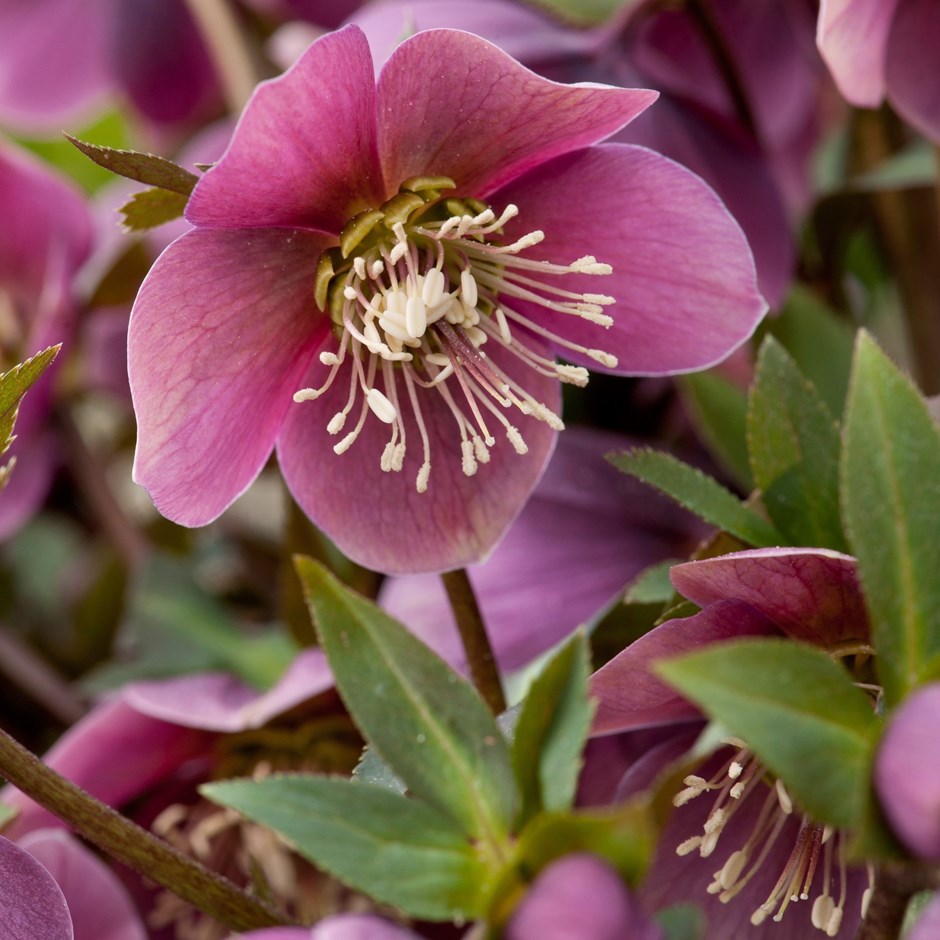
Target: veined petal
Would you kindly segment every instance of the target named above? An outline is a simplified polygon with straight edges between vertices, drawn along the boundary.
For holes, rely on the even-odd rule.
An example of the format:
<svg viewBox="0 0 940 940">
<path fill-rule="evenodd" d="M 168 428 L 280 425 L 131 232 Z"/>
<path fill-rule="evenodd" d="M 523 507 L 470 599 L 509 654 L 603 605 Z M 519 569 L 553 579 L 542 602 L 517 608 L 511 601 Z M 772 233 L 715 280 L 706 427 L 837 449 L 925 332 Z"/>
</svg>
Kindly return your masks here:
<svg viewBox="0 0 940 940">
<path fill-rule="evenodd" d="M 577 274 L 567 275 L 565 287 L 574 291 L 604 292 L 617 300 L 604 310 L 615 319 L 608 331 L 577 317 L 554 313 L 520 302 L 518 306 L 562 338 L 616 355 L 618 362 L 615 372 L 636 375 L 670 374 L 706 368 L 722 360 L 749 337 L 768 308 L 757 288 L 754 261 L 741 229 L 713 191 L 689 170 L 649 150 L 629 145 L 607 144 L 559 158 L 504 187 L 489 198 L 497 208 L 511 202 L 519 206 L 519 216 L 506 226 L 506 238 L 511 240 L 537 228 L 545 231 L 545 240 L 528 251 L 526 256 L 565 263 L 588 252 L 614 269 L 608 278 Z M 564 355 L 574 361 L 589 363 L 576 354 Z"/>
<path fill-rule="evenodd" d="M 652 725 L 671 723 L 696 717 L 700 714 L 698 709 L 653 673 L 650 667 L 655 661 L 699 650 L 714 643 L 746 636 L 770 636 L 779 634 L 778 629 L 756 609 L 740 601 L 721 601 L 691 617 L 667 621 L 634 642 L 594 674 L 591 679 L 590 694 L 599 701 L 591 734 L 595 736 L 614 733 Z"/>
<path fill-rule="evenodd" d="M 385 179 L 392 184 L 417 175 L 445 175 L 456 181 L 459 193 L 484 198 L 498 187 L 554 157 L 597 143 L 621 128 L 655 100 L 656 92 L 590 84 L 562 85 L 540 77 L 485 40 L 457 30 L 430 30 L 416 34 L 397 48 L 382 71 L 378 85 L 379 140 Z"/>
<path fill-rule="evenodd" d="M 507 411 L 506 416 L 516 424 L 528 447 L 528 454 L 518 455 L 504 435 L 501 424 L 487 411 L 483 411 L 496 442 L 489 460 L 470 478 L 462 472 L 459 428 L 443 396 L 436 390 L 415 389 L 429 441 L 431 470 L 426 493 L 416 491 L 416 479 L 424 458 L 421 438 L 403 381 L 397 378 L 397 395 L 406 429 L 407 448 L 402 471 L 382 471 L 379 462 L 390 437 L 389 426 L 368 413 L 358 439 L 340 456 L 332 451 L 344 433 L 331 436 L 325 429 L 331 418 L 345 406 L 350 386 L 350 354 L 329 390 L 317 400 L 293 404 L 278 442 L 278 456 L 286 482 L 303 511 L 333 539 L 348 556 L 362 565 L 391 574 L 442 571 L 473 563 L 488 555 L 520 510 L 542 474 L 555 442 L 556 432 L 541 421 Z M 486 347 L 490 357 L 540 402 L 557 412 L 560 406 L 559 382 L 528 369 L 492 343 Z M 326 369 L 315 361 L 306 377 L 307 384 L 318 387 L 326 377 Z M 361 392 L 343 431 L 348 432 L 358 420 Z M 467 409 L 459 387 L 449 384 L 455 401 Z M 377 376 L 376 388 L 389 392 Z"/>
<path fill-rule="evenodd" d="M 0 934 L 7 940 L 73 940 L 72 924 L 64 896 L 50 873 L 30 854 L 5 838 L 0 837 Z"/>
<path fill-rule="evenodd" d="M 381 202 L 385 197 L 376 146 L 374 73 L 368 46 L 360 30 L 350 27 L 318 39 L 286 74 L 258 86 L 241 117 L 225 155 L 196 185 L 185 212 L 193 225 L 225 228 L 283 226 L 307 227 L 337 234 L 355 213 Z"/>
<path fill-rule="evenodd" d="M 195 526 L 211 522 L 249 486 L 268 459 L 285 413 L 311 356 L 328 331 L 328 320 L 316 309 L 313 298 L 314 266 L 325 239 L 313 233 L 287 230 L 209 231 L 198 229 L 179 238 L 160 257 L 143 284 L 131 315 L 129 331 L 129 377 L 139 429 L 134 479 L 148 489 L 161 513 L 181 524 Z"/>
<path fill-rule="evenodd" d="M 775 624 L 789 637 L 826 647 L 851 639 L 866 641 L 869 636 L 869 624 L 858 577 L 856 560 L 850 556 L 826 549 L 768 548 L 733 553 L 709 559 L 676 565 L 670 570 L 670 578 L 678 591 L 698 605 L 703 607 L 721 600 L 738 600 L 750 604 Z"/>
<path fill-rule="evenodd" d="M 54 878 L 68 905 L 74 932 L 74 940 L 148 940 L 143 924 L 130 898 L 115 874 L 98 857 L 61 829 L 49 829 L 30 833 L 18 843 L 43 865 Z"/>
<path fill-rule="evenodd" d="M 817 32 L 817 45 L 841 92 L 853 104 L 866 107 L 876 107 L 885 96 L 885 67 L 890 25 L 900 0 L 821 0 Z"/>
<path fill-rule="evenodd" d="M 886 72 L 888 95 L 893 105 L 904 118 L 935 142 L 940 141 L 940 97 L 937 93 L 937 63 L 940 56 L 940 5 L 934 0 L 904 0 L 898 7 L 891 28 L 887 51 Z"/>
</svg>

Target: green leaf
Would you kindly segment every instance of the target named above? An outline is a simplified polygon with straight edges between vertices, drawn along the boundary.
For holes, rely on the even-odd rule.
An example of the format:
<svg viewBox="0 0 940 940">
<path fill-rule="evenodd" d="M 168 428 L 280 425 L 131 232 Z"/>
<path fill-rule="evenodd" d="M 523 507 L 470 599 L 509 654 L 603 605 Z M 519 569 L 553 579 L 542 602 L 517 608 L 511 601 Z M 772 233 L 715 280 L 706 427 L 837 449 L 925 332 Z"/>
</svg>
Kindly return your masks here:
<svg viewBox="0 0 940 940">
<path fill-rule="evenodd" d="M 342 585 L 322 565 L 300 556 L 295 560 L 310 610 L 342 696 L 357 725 L 380 756 L 415 795 L 457 821 L 467 833 L 499 853 L 519 806 L 519 794 L 512 770 L 509 751 L 492 715 L 473 688 L 399 623 L 364 598 Z"/>
<path fill-rule="evenodd" d="M 0 831 L 11 821 L 18 815 L 19 811 L 18 809 L 2 803 L 0 803 Z"/>
<path fill-rule="evenodd" d="M 700 908 L 692 904 L 679 904 L 657 911 L 654 917 L 665 935 L 666 940 L 702 940 L 705 936 L 706 926 L 703 912 Z"/>
<path fill-rule="evenodd" d="M 553 657 L 533 682 L 519 712 L 511 748 L 512 759 L 523 800 L 522 823 L 541 810 L 560 811 L 570 808 L 574 798 L 581 762 L 581 757 L 595 707 L 588 699 L 587 685 L 590 666 L 588 643 L 583 633 L 578 632 Z"/>
<path fill-rule="evenodd" d="M 13 431 L 20 404 L 27 391 L 38 379 L 55 358 L 62 344 L 60 344 L 44 350 L 0 375 L 0 455 L 6 453 L 15 438 Z M 13 466 L 12 462 L 0 468 L 0 490 L 6 484 Z"/>
<path fill-rule="evenodd" d="M 838 425 L 814 387 L 806 380 L 792 359 L 773 337 L 767 336 L 759 351 L 755 378 L 748 401 L 748 440 L 753 478 L 762 495 L 762 502 L 771 518 L 790 544 L 819 546 L 844 551 L 846 547 L 841 525 L 839 501 L 839 456 L 841 444 Z"/>
<path fill-rule="evenodd" d="M 577 26 L 586 26 L 595 25 L 603 22 L 614 14 L 629 7 L 638 5 L 643 0 L 534 0 L 534 5 L 542 8 L 547 12 L 567 22 Z"/>
<path fill-rule="evenodd" d="M 723 643 L 693 654 L 658 663 L 655 668 L 671 684 L 748 745 L 774 775 L 782 779 L 796 802 L 818 821 L 848 828 L 857 824 L 866 808 L 871 758 L 880 725 L 869 698 L 855 686 L 847 672 L 818 648 L 785 640 L 767 639 Z"/>
<path fill-rule="evenodd" d="M 465 920 L 481 914 L 491 875 L 467 839 L 448 817 L 415 800 L 366 784 L 354 784 L 345 779 L 298 775 L 277 775 L 259 781 L 233 780 L 203 785 L 199 792 L 216 802 L 235 809 L 251 819 L 276 831 L 305 858 L 380 902 L 394 904 L 412 916 L 433 920 Z"/>
<path fill-rule="evenodd" d="M 927 141 L 920 140 L 891 156 L 874 169 L 852 178 L 848 183 L 849 189 L 875 192 L 931 187 L 937 183 L 937 164 L 935 148 Z"/>
<path fill-rule="evenodd" d="M 187 202 L 187 197 L 181 193 L 159 188 L 151 188 L 137 193 L 119 209 L 123 216 L 122 223 L 125 229 L 132 231 L 140 231 L 159 226 L 182 216 Z"/>
<path fill-rule="evenodd" d="M 98 165 L 114 173 L 147 185 L 174 192 L 188 197 L 198 180 L 198 177 L 169 160 L 156 155 L 102 146 L 86 142 L 65 134 L 66 138 L 78 149 Z"/>
<path fill-rule="evenodd" d="M 763 547 L 785 544 L 785 540 L 776 528 L 743 503 L 730 491 L 706 474 L 668 454 L 646 449 L 637 449 L 625 453 L 609 455 L 608 459 L 619 469 L 657 488 L 706 521 L 754 546 Z"/>
<path fill-rule="evenodd" d="M 669 572 L 674 565 L 681 562 L 675 559 L 670 559 L 645 568 L 628 587 L 623 600 L 625 604 L 665 604 L 671 601 L 676 593 L 669 578 Z"/>
<path fill-rule="evenodd" d="M 866 332 L 859 335 L 847 407 L 842 468 L 843 510 L 849 542 L 856 556 L 870 615 L 880 677 L 889 706 L 897 703 L 914 687 L 937 674 L 940 646 L 940 540 L 937 533 L 940 512 L 940 433 L 915 385 L 893 365 Z"/>
<path fill-rule="evenodd" d="M 709 449 L 744 491 L 749 491 L 753 488 L 748 457 L 746 435 L 746 396 L 742 390 L 715 371 L 680 376 L 679 387 L 683 394 L 683 398 L 693 417 L 695 425 Z"/>
<path fill-rule="evenodd" d="M 373 748 L 367 746 L 363 750 L 358 763 L 353 771 L 352 779 L 353 783 L 364 783 L 386 789 L 403 796 L 407 789 L 404 784 L 381 759 Z"/>
</svg>

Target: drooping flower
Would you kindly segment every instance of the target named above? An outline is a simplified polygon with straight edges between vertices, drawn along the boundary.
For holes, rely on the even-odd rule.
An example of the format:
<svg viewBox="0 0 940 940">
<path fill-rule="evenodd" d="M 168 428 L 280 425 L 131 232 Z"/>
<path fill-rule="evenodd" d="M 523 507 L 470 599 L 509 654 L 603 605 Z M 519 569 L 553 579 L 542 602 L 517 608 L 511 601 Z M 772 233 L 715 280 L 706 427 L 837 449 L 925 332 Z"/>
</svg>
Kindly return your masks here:
<svg viewBox="0 0 940 940">
<path fill-rule="evenodd" d="M 603 456 L 630 443 L 622 436 L 572 426 L 562 435 L 546 471 L 527 504 L 489 559 L 467 569 L 502 670 L 518 669 L 566 637 L 601 611 L 644 569 L 665 559 L 687 557 L 703 531 L 685 512 L 663 497 L 651 496 L 643 485 L 616 470 Z M 448 600 L 440 579 L 433 575 L 413 575 L 386 579 L 379 596 L 380 603 L 448 662 L 462 669 L 464 655 Z"/>
<path fill-rule="evenodd" d="M 15 430 L 17 437 L 10 452 L 21 465 L 12 473 L 8 486 L 0 492 L 0 538 L 9 536 L 30 518 L 46 496 L 59 458 L 55 434 L 47 419 L 53 403 L 54 378 L 65 357 L 76 326 L 75 276 L 88 255 L 92 241 L 92 218 L 83 198 L 71 184 L 24 151 L 0 141 L 0 279 L 0 372 L 51 345 L 64 342 L 66 350 L 29 391 L 20 409 Z"/>
<path fill-rule="evenodd" d="M 632 3 L 603 26 L 588 30 L 573 30 L 517 0 L 388 0 L 366 5 L 350 19 L 363 27 L 379 61 L 390 54 L 403 32 L 444 27 L 464 29 L 487 38 L 537 72 L 558 81 L 599 81 L 615 85 L 651 87 L 662 93 L 656 105 L 614 136 L 619 141 L 647 146 L 687 166 L 713 187 L 746 232 L 755 256 L 761 289 L 773 307 L 781 304 L 792 280 L 795 258 L 792 217 L 805 208 L 809 194 L 810 157 L 821 135 L 820 94 L 825 72 L 812 47 L 813 15 L 807 3 L 745 0 L 707 0 L 694 11 L 682 4 Z M 722 48 L 702 27 L 702 9 Z M 740 88 L 729 88 L 728 74 L 734 74 Z M 742 97 L 747 101 L 747 114 L 742 114 Z"/>
<path fill-rule="evenodd" d="M 873 780 L 882 806 L 893 829 L 905 846 L 917 857 L 932 861 L 940 861 L 940 742 L 937 731 L 940 714 L 940 684 L 934 683 L 917 690 L 892 713 L 876 755 Z"/>
<path fill-rule="evenodd" d="M 659 374 L 701 368 L 718 361 L 747 337 L 765 310 L 743 235 L 711 191 L 688 172 L 646 149 L 596 144 L 652 103 L 653 93 L 591 85 L 562 86 L 538 77 L 480 38 L 448 29 L 416 34 L 398 48 L 375 81 L 367 45 L 360 30 L 350 27 L 317 40 L 289 72 L 257 89 L 224 156 L 195 186 L 186 215 L 196 228 L 169 247 L 148 275 L 135 304 L 129 336 L 129 369 L 139 429 L 135 474 L 164 514 L 185 525 L 202 525 L 216 518 L 254 479 L 276 445 L 284 477 L 299 505 L 354 560 L 389 573 L 447 569 L 478 560 L 492 549 L 538 480 L 559 430 L 559 382 L 586 383 L 586 365 L 635 374 Z"/>
<path fill-rule="evenodd" d="M 818 47 L 844 97 L 857 106 L 874 108 L 887 99 L 900 115 L 933 141 L 940 141 L 940 102 L 936 93 L 936 63 L 940 48 L 940 7 L 932 0 L 821 0 L 817 32 Z"/>
<path fill-rule="evenodd" d="M 675 809 L 661 835 L 658 851 L 638 896 L 652 909 L 689 901 L 701 906 L 708 918 L 707 940 L 806 940 L 814 928 L 827 936 L 852 937 L 864 907 L 870 875 L 846 865 L 843 834 L 802 814 L 780 781 L 773 779 L 744 741 L 729 739 L 726 746 L 685 779 L 685 788 L 674 797 Z M 629 767 L 618 788 L 621 797 L 649 787 L 664 768 L 687 752 L 704 723 L 700 711 L 648 669 L 653 662 L 719 642 L 750 636 L 783 636 L 845 653 L 868 650 L 868 625 L 854 558 L 824 549 L 787 548 L 746 551 L 676 566 L 670 572 L 675 587 L 704 609 L 692 617 L 667 621 L 628 647 L 592 677 L 591 690 L 599 702 L 593 733 L 603 735 L 656 731 L 653 745 Z"/>
</svg>

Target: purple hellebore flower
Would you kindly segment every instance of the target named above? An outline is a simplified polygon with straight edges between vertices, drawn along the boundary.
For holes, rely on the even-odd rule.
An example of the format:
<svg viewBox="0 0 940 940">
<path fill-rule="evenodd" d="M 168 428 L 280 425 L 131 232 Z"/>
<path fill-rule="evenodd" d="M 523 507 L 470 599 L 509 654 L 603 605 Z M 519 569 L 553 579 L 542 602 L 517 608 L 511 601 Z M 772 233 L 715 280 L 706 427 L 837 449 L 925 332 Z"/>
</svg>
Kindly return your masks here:
<svg viewBox="0 0 940 940">
<path fill-rule="evenodd" d="M 668 558 L 687 557 L 703 531 L 690 515 L 614 468 L 603 455 L 632 443 L 620 436 L 572 426 L 562 436 L 545 473 L 529 501 L 489 559 L 467 571 L 476 592 L 502 670 L 517 669 L 562 640 L 601 611 L 646 567 Z M 465 656 L 441 579 L 431 574 L 385 579 L 379 599 L 381 604 L 447 661 L 463 669 Z"/>
<path fill-rule="evenodd" d="M 828 936 L 853 937 L 866 897 L 864 872 L 846 868 L 842 834 L 803 815 L 793 804 L 781 782 L 768 781 L 766 771 L 744 741 L 734 740 L 685 780 L 685 788 L 674 798 L 675 809 L 661 836 L 657 855 L 638 896 L 652 910 L 688 900 L 701 905 L 708 919 L 707 940 L 805 940 L 815 928 Z M 781 636 L 827 648 L 869 643 L 867 619 L 854 558 L 824 549 L 776 548 L 741 552 L 675 566 L 670 573 L 675 588 L 704 609 L 692 617 L 667 621 L 628 647 L 593 676 L 590 690 L 599 703 L 593 734 L 610 735 L 641 731 L 655 743 L 625 773 L 618 789 L 619 798 L 651 786 L 661 770 L 684 755 L 704 724 L 700 711 L 648 669 L 653 662 L 719 642 L 751 636 Z M 593 773 L 589 754 L 585 776 Z"/>
<path fill-rule="evenodd" d="M 614 140 L 645 145 L 687 166 L 713 187 L 743 228 L 755 253 L 760 287 L 773 306 L 781 304 L 792 279 L 795 255 L 790 216 L 806 207 L 810 157 L 820 134 L 820 85 L 824 72 L 812 47 L 813 13 L 803 0 L 706 0 L 706 6 L 725 42 L 748 97 L 755 128 L 746 127 L 719 64 L 694 15 L 680 5 L 632 4 L 602 28 L 575 31 L 514 0 L 388 0 L 364 6 L 351 20 L 364 28 L 379 62 L 389 55 L 404 31 L 448 27 L 464 29 L 488 39 L 536 71 L 558 81 L 598 81 L 615 85 L 651 87 L 663 93 L 657 104 L 615 135 Z"/>
<path fill-rule="evenodd" d="M 71 184 L 24 151 L 0 142 L 0 267 L 0 372 L 44 348 L 63 341 L 67 346 L 74 333 L 77 308 L 74 295 L 75 275 L 89 254 L 92 240 L 92 220 L 84 199 Z M 53 400 L 54 377 L 68 352 L 64 350 L 46 374 L 29 390 L 20 409 L 15 429 L 17 437 L 9 452 L 21 465 L 12 472 L 8 486 L 0 492 L 0 538 L 8 537 L 24 524 L 41 504 L 50 486 L 58 458 L 55 436 L 46 422 Z"/>
<path fill-rule="evenodd" d="M 719 361 L 748 336 L 767 308 L 756 289 L 752 260 L 740 230 L 710 190 L 684 169 L 646 149 L 596 144 L 652 103 L 654 93 L 590 85 L 563 86 L 538 77 L 480 38 L 450 29 L 424 32 L 401 43 L 376 80 L 362 31 L 349 27 L 319 39 L 285 75 L 259 86 L 241 118 L 226 154 L 196 185 L 185 213 L 196 229 L 174 242 L 151 269 L 133 309 L 129 339 L 129 370 L 139 428 L 135 475 L 164 515 L 184 525 L 206 525 L 228 507 L 256 477 L 275 445 L 285 479 L 299 505 L 352 559 L 388 573 L 444 570 L 477 561 L 492 549 L 539 479 L 559 430 L 559 382 L 586 383 L 588 364 L 631 374 L 660 374 L 702 368 Z M 576 364 L 556 364 L 555 352 Z"/>
<path fill-rule="evenodd" d="M 844 97 L 854 105 L 872 108 L 878 106 L 887 98 L 900 115 L 933 141 L 940 141 L 940 100 L 936 93 L 936 64 L 940 49 L 940 6 L 933 0 L 821 0 L 817 32 L 818 47 Z"/>
<path fill-rule="evenodd" d="M 159 126 L 183 124 L 205 117 L 220 105 L 220 92 L 213 67 L 184 0 L 0 0 L 0 123 L 26 133 L 58 133 L 63 125 L 91 117 L 112 93 L 123 92 L 142 116 Z"/>
<path fill-rule="evenodd" d="M 904 845 L 916 856 L 934 862 L 940 861 L 940 741 L 937 730 L 940 719 L 940 683 L 934 683 L 916 690 L 892 713 L 876 755 L 874 771 L 874 784 L 889 822 Z"/>
</svg>

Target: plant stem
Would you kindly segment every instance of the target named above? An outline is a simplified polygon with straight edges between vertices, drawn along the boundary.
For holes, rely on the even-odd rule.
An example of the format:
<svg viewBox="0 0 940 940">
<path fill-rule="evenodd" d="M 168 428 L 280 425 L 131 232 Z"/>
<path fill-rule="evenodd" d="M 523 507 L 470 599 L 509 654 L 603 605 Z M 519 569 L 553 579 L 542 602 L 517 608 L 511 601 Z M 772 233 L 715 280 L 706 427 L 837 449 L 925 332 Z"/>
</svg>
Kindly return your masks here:
<svg viewBox="0 0 940 940">
<path fill-rule="evenodd" d="M 442 573 L 441 577 L 453 612 L 474 684 L 493 713 L 498 715 L 507 708 L 494 653 L 485 626 L 475 594 L 465 569 L 458 569 L 454 571 Z"/>
<path fill-rule="evenodd" d="M 900 937 L 908 904 L 914 895 L 926 890 L 936 890 L 940 884 L 939 873 L 933 868 L 915 864 L 885 865 L 878 872 L 864 920 L 857 933 L 856 940 L 896 940 Z"/>
<path fill-rule="evenodd" d="M 255 86 L 262 79 L 253 55 L 246 43 L 241 29 L 228 0 L 185 0 L 198 27 L 218 73 L 229 109 L 234 114 L 239 114 L 247 102 Z"/>
<path fill-rule="evenodd" d="M 112 857 L 166 888 L 232 930 L 243 931 L 290 924 L 285 916 L 266 903 L 245 893 L 229 881 L 207 869 L 90 795 L 51 769 L 0 728 L 0 774 L 25 794 L 69 824 L 74 830 L 95 844 Z"/>
</svg>

